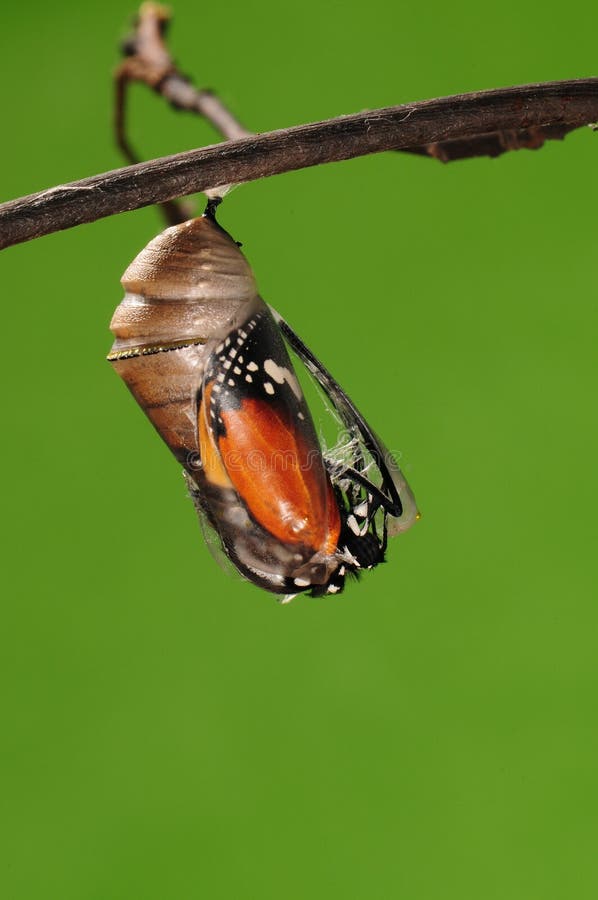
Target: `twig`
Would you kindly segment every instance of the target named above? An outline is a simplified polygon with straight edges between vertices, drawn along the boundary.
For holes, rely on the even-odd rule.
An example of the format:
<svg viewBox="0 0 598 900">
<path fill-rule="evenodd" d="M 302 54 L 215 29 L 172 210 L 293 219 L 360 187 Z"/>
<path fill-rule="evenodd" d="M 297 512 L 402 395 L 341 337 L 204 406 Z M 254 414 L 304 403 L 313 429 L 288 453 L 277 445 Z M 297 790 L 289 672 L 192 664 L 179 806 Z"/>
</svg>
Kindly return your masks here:
<svg viewBox="0 0 598 900">
<path fill-rule="evenodd" d="M 598 77 L 515 87 L 460 95 L 349 115 L 313 124 L 298 126 L 174 155 L 95 176 L 5 203 L 0 206 L 0 248 L 104 217 L 226 184 L 234 184 L 317 165 L 389 150 L 414 150 L 428 144 L 440 144 L 502 133 L 540 128 L 545 134 L 552 127 L 559 137 L 571 130 L 598 121 Z"/>
<path fill-rule="evenodd" d="M 124 43 L 123 50 L 127 57 L 115 72 L 114 128 L 117 145 L 129 163 L 134 164 L 141 161 L 133 149 L 126 132 L 126 106 L 128 86 L 134 81 L 142 82 L 164 98 L 174 109 L 190 111 L 203 117 L 229 141 L 249 136 L 251 132 L 244 128 L 213 92 L 195 88 L 187 77 L 179 71 L 168 50 L 165 41 L 166 32 L 170 21 L 170 11 L 162 5 L 147 1 L 140 8 L 133 32 Z M 176 224 L 190 218 L 192 213 L 187 204 L 169 200 L 159 204 L 168 224 Z"/>
<path fill-rule="evenodd" d="M 135 80 L 143 82 L 167 100 L 174 109 L 194 112 L 205 118 L 226 140 L 235 140 L 252 135 L 212 91 L 195 88 L 187 77 L 180 72 L 171 57 L 165 43 L 166 31 L 170 21 L 170 13 L 167 8 L 151 1 L 141 5 L 133 34 L 124 42 L 123 51 L 128 57 L 117 70 L 115 77 L 118 97 L 115 109 L 115 129 L 119 146 L 127 158 L 134 154 L 125 136 L 124 97 L 128 83 Z"/>
</svg>

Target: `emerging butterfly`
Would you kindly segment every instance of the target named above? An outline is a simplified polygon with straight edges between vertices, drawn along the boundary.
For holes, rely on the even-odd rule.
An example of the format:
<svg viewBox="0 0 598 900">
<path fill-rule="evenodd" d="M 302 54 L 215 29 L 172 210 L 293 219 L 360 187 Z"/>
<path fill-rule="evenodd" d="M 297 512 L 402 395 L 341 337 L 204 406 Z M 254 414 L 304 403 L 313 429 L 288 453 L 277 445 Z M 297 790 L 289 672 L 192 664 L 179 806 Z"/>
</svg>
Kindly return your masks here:
<svg viewBox="0 0 598 900">
<path fill-rule="evenodd" d="M 245 579 L 287 600 L 304 591 L 316 596 L 341 592 L 347 576 L 374 567 L 384 560 L 388 537 L 408 529 L 418 517 L 415 501 L 399 467 L 339 385 L 283 319 L 259 297 L 250 267 L 236 244 L 216 222 L 210 205 L 205 216 L 165 230 L 138 255 L 121 279 L 127 292 L 110 325 L 116 339 L 109 358 L 183 467 L 195 507 L 215 531 L 225 554 Z M 340 444 L 324 452 L 284 341 L 293 349 L 323 391 L 344 431 Z"/>
</svg>

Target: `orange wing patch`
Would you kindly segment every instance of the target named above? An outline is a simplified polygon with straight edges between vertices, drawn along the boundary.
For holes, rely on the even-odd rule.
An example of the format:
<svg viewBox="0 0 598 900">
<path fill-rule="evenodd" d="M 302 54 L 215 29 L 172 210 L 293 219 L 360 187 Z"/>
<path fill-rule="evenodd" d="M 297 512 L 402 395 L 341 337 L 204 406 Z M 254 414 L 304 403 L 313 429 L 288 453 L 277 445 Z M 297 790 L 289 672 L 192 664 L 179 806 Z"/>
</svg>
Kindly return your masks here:
<svg viewBox="0 0 598 900">
<path fill-rule="evenodd" d="M 320 449 L 300 425 L 289 422 L 282 412 L 258 399 L 248 397 L 237 410 L 227 410 L 220 413 L 227 433 L 219 439 L 218 447 L 227 478 L 231 481 L 253 518 L 266 530 L 284 543 L 310 546 L 315 552 L 333 553 L 336 549 L 340 530 L 340 516 L 333 490 L 322 460 Z"/>
<path fill-rule="evenodd" d="M 233 488 L 232 483 L 226 472 L 217 446 L 214 440 L 213 433 L 208 423 L 208 414 L 213 381 L 207 384 L 203 392 L 199 412 L 198 424 L 200 457 L 204 474 L 207 480 L 212 484 L 222 488 Z"/>
</svg>

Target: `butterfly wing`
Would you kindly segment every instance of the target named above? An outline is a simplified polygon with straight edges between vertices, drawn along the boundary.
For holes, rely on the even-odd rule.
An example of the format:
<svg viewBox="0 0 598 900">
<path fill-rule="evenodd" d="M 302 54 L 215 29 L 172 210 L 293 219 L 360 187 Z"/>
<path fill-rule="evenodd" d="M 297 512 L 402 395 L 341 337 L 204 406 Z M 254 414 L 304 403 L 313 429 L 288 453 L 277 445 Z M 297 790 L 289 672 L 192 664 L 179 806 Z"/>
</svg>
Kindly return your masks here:
<svg viewBox="0 0 598 900">
<path fill-rule="evenodd" d="M 356 489 L 360 486 L 370 497 L 365 500 L 373 507 L 378 503 L 384 512 L 384 528 L 391 537 L 409 529 L 420 517 L 414 496 L 396 460 L 362 415 L 353 402 L 330 373 L 282 317 L 272 308 L 273 315 L 284 337 L 329 399 L 348 434 L 349 440 L 344 448 L 340 446 L 329 463 L 333 480 L 343 484 L 352 504 L 358 508 L 364 502 L 362 493 Z"/>
</svg>

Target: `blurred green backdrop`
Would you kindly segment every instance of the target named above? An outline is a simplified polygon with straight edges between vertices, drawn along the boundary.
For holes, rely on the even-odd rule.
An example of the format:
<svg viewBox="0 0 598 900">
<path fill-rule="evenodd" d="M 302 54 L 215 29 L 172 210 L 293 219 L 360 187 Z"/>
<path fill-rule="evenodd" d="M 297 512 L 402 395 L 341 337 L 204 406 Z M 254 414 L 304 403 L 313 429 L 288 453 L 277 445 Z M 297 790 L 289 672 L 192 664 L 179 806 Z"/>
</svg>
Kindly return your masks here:
<svg viewBox="0 0 598 900">
<path fill-rule="evenodd" d="M 204 544 L 178 468 L 104 358 L 111 344 L 108 323 L 121 294 L 119 275 L 162 224 L 149 208 L 9 249 L 0 256 L 3 322 L 2 760 L 0 894 L 8 900 L 154 900 L 458 898 L 462 900 L 594 900 L 598 892 L 596 513 L 598 502 L 596 402 L 597 138 L 587 128 L 539 151 L 443 166 L 430 160 L 387 154 L 304 171 L 241 187 L 226 201 L 220 220 L 244 245 L 264 296 L 285 314 L 401 457 L 424 515 L 418 526 L 391 545 L 389 562 L 337 599 L 299 599 L 288 607 L 217 569 Z M 596 4 L 427 4 L 230 2 L 226 6 L 177 0 L 170 44 L 184 71 L 218 91 L 249 128 L 265 130 L 380 106 L 468 90 L 596 74 Z M 112 68 L 134 4 L 17 3 L 2 10 L 2 194 L 5 199 L 118 166 L 110 130 Z M 170 111 L 140 86 L 132 92 L 131 135 L 147 158 L 215 141 L 208 125 Z"/>
</svg>

